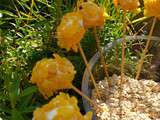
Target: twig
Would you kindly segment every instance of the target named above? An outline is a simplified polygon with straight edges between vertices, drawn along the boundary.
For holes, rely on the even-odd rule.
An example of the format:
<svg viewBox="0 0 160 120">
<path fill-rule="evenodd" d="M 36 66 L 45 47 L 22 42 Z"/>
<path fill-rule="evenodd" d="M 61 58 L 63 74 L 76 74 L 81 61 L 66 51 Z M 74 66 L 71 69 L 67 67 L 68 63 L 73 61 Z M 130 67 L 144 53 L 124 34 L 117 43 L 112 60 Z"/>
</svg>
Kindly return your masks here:
<svg viewBox="0 0 160 120">
<path fill-rule="evenodd" d="M 83 49 L 82 49 L 80 44 L 78 45 L 79 51 L 83 59 L 87 69 L 89 73 L 94 86 L 96 90 L 97 94 L 99 98 L 100 100 L 101 98 L 100 93 L 97 86 L 93 75 L 90 69 L 90 66 L 83 51 Z"/>
<path fill-rule="evenodd" d="M 88 102 L 96 108 L 97 108 L 97 104 L 93 101 L 87 96 L 73 85 L 72 84 L 72 89 L 76 92 L 81 96 L 85 98 Z"/>
<path fill-rule="evenodd" d="M 139 59 L 139 64 L 137 66 L 137 73 L 135 79 L 137 79 L 137 81 L 139 77 L 141 72 L 144 61 L 146 55 L 148 51 L 149 46 L 151 41 L 152 34 L 156 23 L 156 17 L 154 17 L 153 21 L 149 35 L 147 41 L 145 48 L 143 52 L 140 60 Z"/>
<path fill-rule="evenodd" d="M 107 78 L 108 85 L 110 88 L 112 84 L 110 80 L 109 79 L 109 75 L 107 66 L 105 62 L 105 57 L 104 57 L 102 48 L 100 46 L 100 40 L 97 34 L 97 30 L 95 26 L 93 29 L 93 30 L 96 41 L 98 52 L 99 50 L 100 57 L 100 61 L 103 66 L 104 71 L 105 75 Z"/>
<path fill-rule="evenodd" d="M 121 61 L 121 74 L 120 89 L 120 98 L 119 103 L 120 109 L 120 113 L 122 113 L 122 105 L 121 107 L 122 96 L 123 86 L 122 86 L 124 82 L 124 72 L 125 58 L 125 48 L 126 40 L 125 36 L 126 32 L 126 23 L 127 25 L 126 20 L 126 11 L 125 9 L 123 14 L 124 18 L 124 21 L 123 26 L 124 24 L 123 28 L 123 32 L 122 47 L 122 54 L 121 58 L 122 56 Z M 120 119 L 122 119 L 122 114 L 120 114 Z"/>
<path fill-rule="evenodd" d="M 144 32 L 143 29 L 149 24 L 147 23 L 146 23 L 133 35 L 135 36 L 139 34 L 141 32 L 145 33 Z"/>
<path fill-rule="evenodd" d="M 126 11 L 124 11 L 124 24 L 123 33 L 122 46 L 122 54 L 121 58 L 122 56 L 121 60 L 122 58 L 121 63 L 121 83 L 123 83 L 124 73 L 125 57 L 125 48 L 126 40 L 125 36 L 126 32 Z"/>
</svg>

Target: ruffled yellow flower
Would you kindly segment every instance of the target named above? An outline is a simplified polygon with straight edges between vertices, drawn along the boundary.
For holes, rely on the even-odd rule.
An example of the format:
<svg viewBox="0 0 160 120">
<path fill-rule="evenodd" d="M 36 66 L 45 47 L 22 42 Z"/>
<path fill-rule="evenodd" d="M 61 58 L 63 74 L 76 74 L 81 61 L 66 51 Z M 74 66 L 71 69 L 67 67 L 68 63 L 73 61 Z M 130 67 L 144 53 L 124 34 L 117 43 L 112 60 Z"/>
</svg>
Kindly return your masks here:
<svg viewBox="0 0 160 120">
<path fill-rule="evenodd" d="M 50 58 L 50 59 L 45 58 L 37 62 L 34 68 L 33 68 L 31 80 L 32 83 L 37 85 L 40 91 L 43 95 L 44 97 L 48 97 L 50 96 L 57 90 L 71 88 L 72 84 L 72 82 L 74 78 L 76 71 L 75 73 L 74 67 L 71 62 L 67 59 L 56 54 L 54 54 L 55 59 Z"/>
<path fill-rule="evenodd" d="M 33 120 L 92 120 L 92 114 L 93 113 L 89 112 L 84 116 L 80 113 L 79 107 L 77 105 L 77 99 L 74 97 L 69 97 L 69 95 L 64 93 L 59 93 L 61 94 L 57 96 L 48 103 L 49 104 L 44 105 L 40 108 L 38 108 L 34 111 L 33 116 Z"/>
<path fill-rule="evenodd" d="M 62 48 L 64 48 L 68 50 L 69 51 L 71 49 L 76 52 L 78 51 L 78 49 L 77 45 L 79 44 L 85 33 L 85 30 L 83 24 L 83 20 L 81 14 L 80 14 L 77 12 L 73 12 L 71 13 L 67 13 L 62 19 L 60 24 L 57 29 L 57 31 L 58 45 Z"/>
<path fill-rule="evenodd" d="M 160 0 L 144 0 L 144 14 L 147 16 L 152 16 L 160 18 Z"/>
<path fill-rule="evenodd" d="M 105 21 L 105 13 L 103 8 L 101 7 L 100 7 L 94 3 L 90 1 L 86 2 L 81 3 L 78 7 L 79 7 L 79 12 L 82 14 L 85 28 L 89 28 L 99 26 L 103 26 Z"/>
<path fill-rule="evenodd" d="M 118 6 L 118 2 L 119 3 L 123 10 L 133 10 L 137 9 L 139 5 L 140 5 L 139 0 L 115 0 L 113 1 L 115 6 L 117 7 Z"/>
</svg>

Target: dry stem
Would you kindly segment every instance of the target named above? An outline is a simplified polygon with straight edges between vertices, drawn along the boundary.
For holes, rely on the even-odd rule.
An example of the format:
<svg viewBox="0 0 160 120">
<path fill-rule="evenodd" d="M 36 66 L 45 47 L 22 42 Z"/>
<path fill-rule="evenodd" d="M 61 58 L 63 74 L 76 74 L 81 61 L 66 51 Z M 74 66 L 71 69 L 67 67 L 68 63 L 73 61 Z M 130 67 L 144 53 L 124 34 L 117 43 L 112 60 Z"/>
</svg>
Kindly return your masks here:
<svg viewBox="0 0 160 120">
<path fill-rule="evenodd" d="M 97 93 L 99 99 L 101 99 L 100 93 L 96 84 L 96 82 L 90 68 L 90 66 L 87 60 L 83 50 L 80 44 L 78 45 L 79 51 L 83 59 L 86 66 L 87 70 L 89 73 L 92 81 Z"/>
<path fill-rule="evenodd" d="M 124 73 L 125 57 L 125 49 L 126 39 L 125 41 L 126 37 L 125 39 L 126 29 L 126 11 L 124 11 L 124 20 L 123 33 L 122 46 L 122 54 L 121 58 L 122 56 L 121 60 L 122 58 L 121 63 L 121 83 L 123 83 Z"/>
<path fill-rule="evenodd" d="M 144 61 L 146 55 L 148 51 L 149 46 L 151 41 L 152 34 L 156 23 L 156 17 L 154 17 L 153 21 L 149 35 L 147 41 L 145 48 L 143 52 L 140 60 L 139 59 L 139 64 L 137 66 L 137 73 L 135 79 L 138 79 L 140 75 Z"/>
<path fill-rule="evenodd" d="M 94 108 L 97 108 L 97 106 L 95 102 L 93 101 L 86 95 L 78 89 L 73 85 L 72 84 L 72 89 L 76 92 L 81 96 L 85 98 L 91 105 L 93 105 Z"/>
<path fill-rule="evenodd" d="M 125 41 L 126 37 L 125 39 L 126 29 L 126 23 L 127 25 L 126 20 L 126 11 L 124 11 L 123 15 L 124 13 L 123 17 L 124 16 L 123 31 L 122 47 L 122 54 L 121 58 L 122 56 L 121 61 L 121 74 L 120 89 L 120 101 L 119 99 L 120 103 L 119 101 L 120 109 L 120 113 L 122 113 L 122 108 L 121 103 L 122 97 L 122 93 L 123 89 L 122 91 L 122 86 L 124 82 L 124 72 L 125 58 L 125 49 L 126 39 Z M 122 114 L 120 114 L 120 119 L 122 119 Z"/>
<path fill-rule="evenodd" d="M 97 34 L 96 28 L 95 26 L 93 30 L 96 41 L 98 52 L 99 50 L 100 57 L 100 61 L 103 66 L 104 71 L 105 75 L 107 78 L 108 85 L 110 88 L 112 84 L 110 80 L 109 79 L 109 75 L 107 66 L 105 62 L 105 57 L 104 57 L 102 48 L 100 46 L 100 40 Z"/>
</svg>

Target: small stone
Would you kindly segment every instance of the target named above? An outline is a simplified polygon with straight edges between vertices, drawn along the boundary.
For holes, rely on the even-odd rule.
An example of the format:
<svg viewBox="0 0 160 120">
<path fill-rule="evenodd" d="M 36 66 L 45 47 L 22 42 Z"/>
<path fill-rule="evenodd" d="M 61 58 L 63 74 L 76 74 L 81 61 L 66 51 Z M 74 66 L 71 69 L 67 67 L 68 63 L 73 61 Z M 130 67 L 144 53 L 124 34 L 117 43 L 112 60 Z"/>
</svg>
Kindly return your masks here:
<svg viewBox="0 0 160 120">
<path fill-rule="evenodd" d="M 98 103 L 97 101 L 100 111 L 96 112 L 98 117 L 98 120 L 119 120 L 121 116 L 123 118 L 120 120 L 160 120 L 160 84 L 159 84 L 152 80 L 136 80 L 132 78 L 128 77 L 125 76 L 124 82 L 122 84 L 122 89 L 120 89 L 120 77 L 115 74 L 109 79 L 113 81 L 114 81 L 114 85 L 110 88 L 108 88 L 106 80 L 103 80 L 99 82 L 98 86 L 100 91 L 104 96 L 107 99 Z M 96 97 L 94 92 L 92 95 L 92 98 L 95 102 L 97 99 L 97 95 Z M 106 94 L 109 92 L 107 91 L 111 91 L 110 94 Z"/>
</svg>

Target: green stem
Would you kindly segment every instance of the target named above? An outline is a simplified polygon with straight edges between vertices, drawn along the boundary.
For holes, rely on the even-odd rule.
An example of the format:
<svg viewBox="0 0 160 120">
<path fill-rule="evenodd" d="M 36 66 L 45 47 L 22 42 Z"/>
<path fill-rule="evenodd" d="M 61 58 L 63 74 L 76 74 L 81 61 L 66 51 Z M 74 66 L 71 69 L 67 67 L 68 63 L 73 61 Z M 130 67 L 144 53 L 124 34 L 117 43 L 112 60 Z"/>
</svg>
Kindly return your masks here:
<svg viewBox="0 0 160 120">
<path fill-rule="evenodd" d="M 62 15 L 61 7 L 62 3 L 62 0 L 56 0 L 55 3 L 56 1 L 57 9 L 56 7 L 57 15 L 57 22 L 58 24 L 60 20 Z"/>
</svg>

